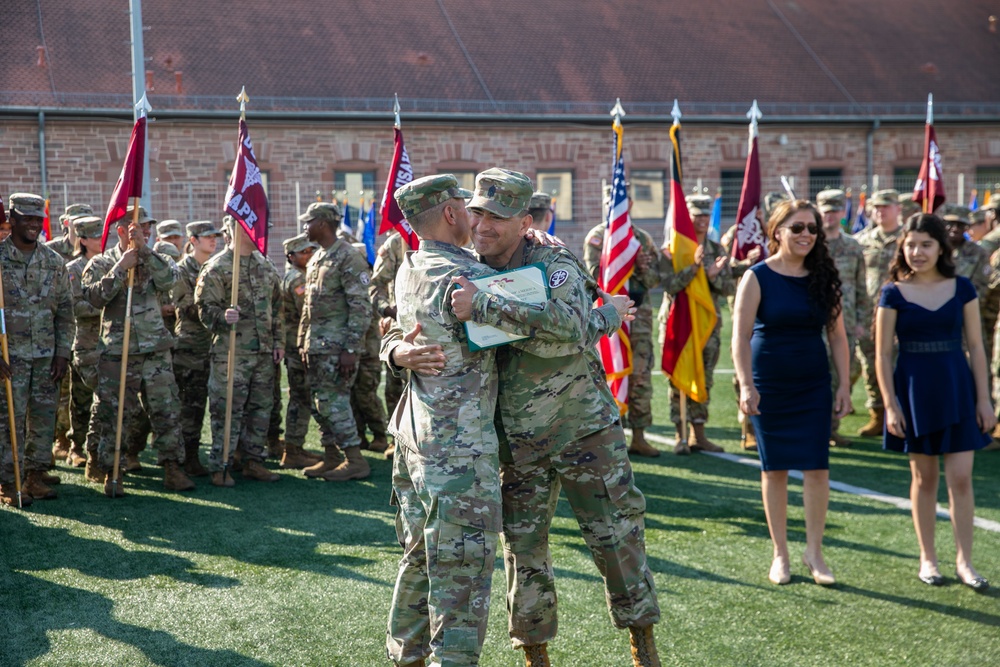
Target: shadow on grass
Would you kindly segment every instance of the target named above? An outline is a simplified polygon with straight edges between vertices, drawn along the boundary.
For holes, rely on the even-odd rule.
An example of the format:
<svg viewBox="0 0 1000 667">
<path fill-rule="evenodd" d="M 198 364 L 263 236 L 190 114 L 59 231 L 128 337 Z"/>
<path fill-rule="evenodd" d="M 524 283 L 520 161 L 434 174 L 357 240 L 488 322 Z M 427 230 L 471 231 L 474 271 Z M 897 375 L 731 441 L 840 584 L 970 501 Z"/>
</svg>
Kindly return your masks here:
<svg viewBox="0 0 1000 667">
<path fill-rule="evenodd" d="M 850 585 L 837 583 L 832 589 L 844 593 L 923 610 L 931 613 L 948 616 L 965 621 L 969 621 L 992 627 L 1000 627 L 1000 615 L 988 613 L 976 609 L 945 604 L 935 601 L 917 599 L 855 587 Z M 992 590 L 979 596 L 991 597 L 994 601 L 1000 596 L 996 591 Z M 967 591 L 969 595 L 977 595 L 971 591 Z M 962 584 L 954 583 L 959 586 Z"/>
</svg>

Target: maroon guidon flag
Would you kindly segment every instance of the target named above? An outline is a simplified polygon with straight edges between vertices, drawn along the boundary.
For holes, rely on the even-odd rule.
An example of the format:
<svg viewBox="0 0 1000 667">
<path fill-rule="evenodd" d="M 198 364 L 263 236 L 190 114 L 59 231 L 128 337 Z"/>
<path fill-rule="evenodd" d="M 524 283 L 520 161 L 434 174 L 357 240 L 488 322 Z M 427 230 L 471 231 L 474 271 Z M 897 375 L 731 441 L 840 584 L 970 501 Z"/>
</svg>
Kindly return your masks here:
<svg viewBox="0 0 1000 667">
<path fill-rule="evenodd" d="M 380 208 L 381 220 L 378 233 L 382 234 L 392 229 L 398 231 L 407 242 L 411 249 L 416 250 L 419 246 L 419 239 L 407 222 L 393 196 L 397 189 L 413 180 L 413 170 L 405 148 L 402 133 L 400 127 L 394 127 L 394 152 Z"/>
<path fill-rule="evenodd" d="M 762 226 L 757 217 L 761 193 L 761 181 L 758 151 L 758 140 L 757 121 L 761 116 L 755 100 L 751 109 L 747 114 L 750 118 L 748 154 L 736 220 L 736 230 L 732 247 L 732 257 L 737 260 L 744 260 L 750 252 L 757 248 L 761 249 L 761 260 L 766 256 L 766 246 Z"/>
<path fill-rule="evenodd" d="M 912 197 L 913 201 L 921 204 L 924 213 L 933 213 L 946 199 L 944 188 L 941 165 L 941 157 L 933 125 L 932 95 L 929 94 L 927 117 L 925 129 L 925 143 L 921 167 L 914 188 Z"/>
<path fill-rule="evenodd" d="M 239 222 L 253 241 L 257 249 L 266 257 L 267 251 L 269 209 L 259 167 L 255 156 L 245 120 L 239 119 L 239 144 L 225 200 L 224 211 Z"/>
<path fill-rule="evenodd" d="M 130 139 L 122 170 L 114 188 L 105 219 L 101 242 L 101 252 L 105 250 L 111 224 L 117 221 L 126 214 L 130 198 L 141 197 L 142 193 L 143 179 L 144 155 L 146 136 L 146 117 L 143 113 L 135 122 Z"/>
</svg>

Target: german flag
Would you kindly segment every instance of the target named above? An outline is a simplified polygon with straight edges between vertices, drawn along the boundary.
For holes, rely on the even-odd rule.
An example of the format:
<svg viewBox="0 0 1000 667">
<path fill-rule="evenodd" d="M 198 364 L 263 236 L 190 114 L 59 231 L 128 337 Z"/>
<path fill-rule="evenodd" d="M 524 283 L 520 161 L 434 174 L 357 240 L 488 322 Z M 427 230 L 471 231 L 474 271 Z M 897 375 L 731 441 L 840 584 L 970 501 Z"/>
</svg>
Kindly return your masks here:
<svg viewBox="0 0 1000 667">
<path fill-rule="evenodd" d="M 696 402 L 704 402 L 708 399 L 703 358 L 703 350 L 716 324 L 717 316 L 704 269 L 700 267 L 691 283 L 673 299 L 667 320 L 661 367 L 676 388 Z M 680 123 L 676 120 L 670 131 L 673 152 L 671 166 L 671 189 L 667 225 L 670 230 L 670 247 L 674 271 L 680 271 L 694 263 L 694 255 L 698 245 L 694 227 L 685 203 L 685 197 L 681 182 Z"/>
</svg>

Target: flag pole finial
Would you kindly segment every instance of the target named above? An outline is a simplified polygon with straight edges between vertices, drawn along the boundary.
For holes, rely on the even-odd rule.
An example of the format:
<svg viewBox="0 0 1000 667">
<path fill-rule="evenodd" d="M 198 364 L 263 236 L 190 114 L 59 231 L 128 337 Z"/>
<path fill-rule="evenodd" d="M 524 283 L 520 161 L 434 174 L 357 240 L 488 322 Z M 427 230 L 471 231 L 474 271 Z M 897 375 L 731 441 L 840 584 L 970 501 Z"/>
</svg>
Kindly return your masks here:
<svg viewBox="0 0 1000 667">
<path fill-rule="evenodd" d="M 616 122 L 620 123 L 622 116 L 623 118 L 626 114 L 621 104 L 620 98 L 616 98 L 616 102 L 615 106 L 611 110 L 610 114 Z"/>
<path fill-rule="evenodd" d="M 138 117 L 145 117 L 151 109 L 151 107 L 146 96 L 145 91 L 142 96 L 136 104 L 134 105 L 137 112 Z"/>
<path fill-rule="evenodd" d="M 746 115 L 750 122 L 749 125 L 749 130 L 750 138 L 752 139 L 757 136 L 758 130 L 758 122 L 763 116 L 759 109 L 758 104 L 756 99 L 754 99 L 751 107 L 746 114 Z"/>
<path fill-rule="evenodd" d="M 246 104 L 249 100 L 244 85 L 236 99 L 240 104 L 240 109 L 241 119 L 245 121 Z"/>
<path fill-rule="evenodd" d="M 933 124 L 933 94 L 928 92 L 927 109 L 927 118 L 926 120 L 927 124 Z"/>
<path fill-rule="evenodd" d="M 398 98 L 398 94 L 394 94 L 394 104 L 393 108 L 394 114 L 394 126 L 397 130 L 401 128 L 400 111 L 400 107 Z"/>
<path fill-rule="evenodd" d="M 673 125 L 678 126 L 680 125 L 680 120 L 682 116 L 677 99 L 675 99 L 671 113 L 673 120 Z"/>
</svg>

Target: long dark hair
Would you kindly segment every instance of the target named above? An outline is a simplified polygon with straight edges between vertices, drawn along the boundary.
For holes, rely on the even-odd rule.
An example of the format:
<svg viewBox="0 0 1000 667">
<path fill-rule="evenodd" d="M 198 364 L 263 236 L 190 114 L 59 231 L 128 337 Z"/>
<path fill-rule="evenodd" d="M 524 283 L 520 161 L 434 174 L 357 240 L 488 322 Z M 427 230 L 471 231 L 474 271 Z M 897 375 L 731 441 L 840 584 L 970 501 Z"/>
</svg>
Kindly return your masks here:
<svg viewBox="0 0 1000 667">
<path fill-rule="evenodd" d="M 946 278 L 955 278 L 955 267 L 952 256 L 952 249 L 949 242 L 945 224 L 942 219 L 933 214 L 915 213 L 909 217 L 903 225 L 897 243 L 897 253 L 889 268 L 889 282 L 896 282 L 907 279 L 915 273 L 907 263 L 904 252 L 904 241 L 907 233 L 918 232 L 926 233 L 939 243 L 942 251 L 936 263 L 937 270 Z"/>
<path fill-rule="evenodd" d="M 817 229 L 816 242 L 804 261 L 804 266 L 808 273 L 808 294 L 826 316 L 826 326 L 832 326 L 841 311 L 841 282 L 834 262 L 827 250 L 821 215 L 811 202 L 804 200 L 783 201 L 775 206 L 767 223 L 768 249 L 770 255 L 774 255 L 778 250 L 780 245 L 777 239 L 777 228 L 798 211 L 808 211 L 812 214 Z"/>
</svg>

